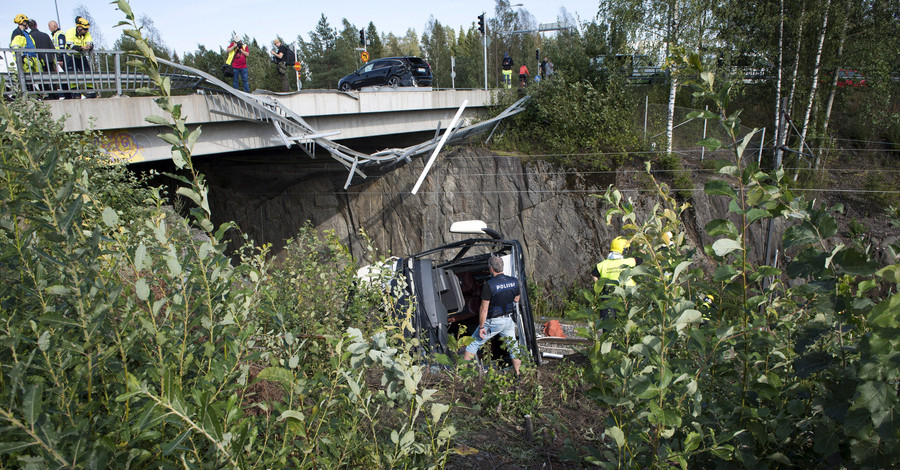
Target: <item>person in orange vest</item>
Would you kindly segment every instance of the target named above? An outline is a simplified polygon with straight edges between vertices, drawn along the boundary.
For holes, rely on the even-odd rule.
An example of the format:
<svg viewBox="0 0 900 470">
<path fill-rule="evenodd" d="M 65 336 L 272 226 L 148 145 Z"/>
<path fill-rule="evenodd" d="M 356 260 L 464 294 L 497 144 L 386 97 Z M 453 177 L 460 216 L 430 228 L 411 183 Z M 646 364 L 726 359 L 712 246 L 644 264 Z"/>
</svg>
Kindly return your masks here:
<svg viewBox="0 0 900 470">
<path fill-rule="evenodd" d="M 520 83 L 520 87 L 525 87 L 527 84 L 529 76 L 529 72 L 527 66 L 523 63 L 520 68 L 519 73 Z"/>
</svg>

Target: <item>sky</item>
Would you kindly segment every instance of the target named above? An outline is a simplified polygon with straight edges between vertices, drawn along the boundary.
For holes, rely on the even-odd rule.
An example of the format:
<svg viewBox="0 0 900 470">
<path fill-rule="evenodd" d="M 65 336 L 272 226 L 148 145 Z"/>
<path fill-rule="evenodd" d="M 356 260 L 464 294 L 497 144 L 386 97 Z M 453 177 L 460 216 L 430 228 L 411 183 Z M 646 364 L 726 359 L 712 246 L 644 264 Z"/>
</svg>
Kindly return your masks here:
<svg viewBox="0 0 900 470">
<path fill-rule="evenodd" d="M 421 37 L 431 15 L 442 24 L 467 29 L 483 11 L 489 19 L 493 16 L 495 0 L 349 0 L 320 2 L 281 0 L 130 0 L 130 5 L 137 18 L 145 14 L 151 18 L 168 48 L 175 50 L 179 56 L 196 51 L 199 43 L 212 50 L 226 47 L 233 31 L 256 39 L 261 43 L 270 43 L 277 35 L 292 43 L 299 34 L 307 41 L 323 13 L 331 27 L 340 30 L 344 18 L 359 28 L 365 28 L 371 20 L 382 35 L 389 32 L 402 37 L 410 27 Z M 61 28 L 65 30 L 74 26 L 75 9 L 82 4 L 94 19 L 91 29 L 100 31 L 107 49 L 121 36 L 121 28 L 113 28 L 125 16 L 108 0 L 32 0 L 25 2 L 2 0 L 2 17 L 6 17 L 9 32 L 14 28 L 13 18 L 21 13 L 37 21 L 39 30 L 48 32 L 47 21 L 57 19 L 57 6 Z M 599 0 L 510 0 L 511 4 L 521 3 L 539 24 L 555 22 L 562 6 L 576 20 L 591 21 L 597 13 Z"/>
</svg>

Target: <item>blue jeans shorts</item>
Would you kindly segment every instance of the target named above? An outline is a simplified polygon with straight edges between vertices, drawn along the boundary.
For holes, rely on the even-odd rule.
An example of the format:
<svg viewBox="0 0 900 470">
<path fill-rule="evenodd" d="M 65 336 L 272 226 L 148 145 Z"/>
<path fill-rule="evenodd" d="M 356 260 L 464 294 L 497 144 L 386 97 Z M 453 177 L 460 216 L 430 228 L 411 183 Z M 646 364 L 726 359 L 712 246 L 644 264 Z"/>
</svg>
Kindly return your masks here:
<svg viewBox="0 0 900 470">
<path fill-rule="evenodd" d="M 498 334 L 503 338 L 510 337 L 516 339 L 516 326 L 511 316 L 508 315 L 503 317 L 489 318 L 485 321 L 486 336 L 483 340 L 480 336 L 478 327 L 472 334 L 474 341 L 466 347 L 466 352 L 472 354 L 476 354 L 482 345 Z M 511 356 L 515 359 L 515 351 L 509 351 Z"/>
</svg>

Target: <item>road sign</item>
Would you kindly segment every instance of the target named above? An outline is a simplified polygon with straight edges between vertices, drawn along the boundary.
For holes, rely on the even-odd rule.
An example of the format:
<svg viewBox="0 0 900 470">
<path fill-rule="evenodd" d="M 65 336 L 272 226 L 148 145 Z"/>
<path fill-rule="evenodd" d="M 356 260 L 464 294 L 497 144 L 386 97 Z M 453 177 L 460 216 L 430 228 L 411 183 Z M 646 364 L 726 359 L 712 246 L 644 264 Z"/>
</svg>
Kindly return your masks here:
<svg viewBox="0 0 900 470">
<path fill-rule="evenodd" d="M 363 51 L 360 55 L 361 60 L 364 62 L 368 62 L 369 58 L 369 56 L 368 52 Z"/>
<path fill-rule="evenodd" d="M 302 66 L 301 62 L 295 62 L 295 65 L 294 63 L 293 67 L 298 73 L 301 70 Z"/>
</svg>

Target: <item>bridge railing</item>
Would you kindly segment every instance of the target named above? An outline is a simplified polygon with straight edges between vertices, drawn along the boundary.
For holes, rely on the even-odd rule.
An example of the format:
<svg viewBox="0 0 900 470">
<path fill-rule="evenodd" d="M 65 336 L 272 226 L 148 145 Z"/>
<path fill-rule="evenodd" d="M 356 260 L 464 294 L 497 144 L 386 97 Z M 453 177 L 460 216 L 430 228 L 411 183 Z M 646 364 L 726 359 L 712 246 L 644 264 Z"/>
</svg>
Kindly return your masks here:
<svg viewBox="0 0 900 470">
<path fill-rule="evenodd" d="M 128 63 L 132 60 L 143 60 L 138 56 L 130 55 L 122 51 L 96 51 L 86 54 L 71 50 L 43 49 L 28 49 L 27 53 L 36 53 L 41 64 L 40 71 L 26 65 L 26 58 L 21 49 L 0 48 L 0 75 L 4 80 L 4 95 L 9 96 L 18 92 L 28 95 L 41 95 L 51 98 L 70 98 L 103 94 L 104 96 L 119 95 L 135 91 L 140 88 L 154 88 L 153 82 L 134 65 Z M 194 89 L 203 82 L 202 78 L 177 69 L 161 65 L 160 73 L 170 78 L 173 89 Z"/>
</svg>

